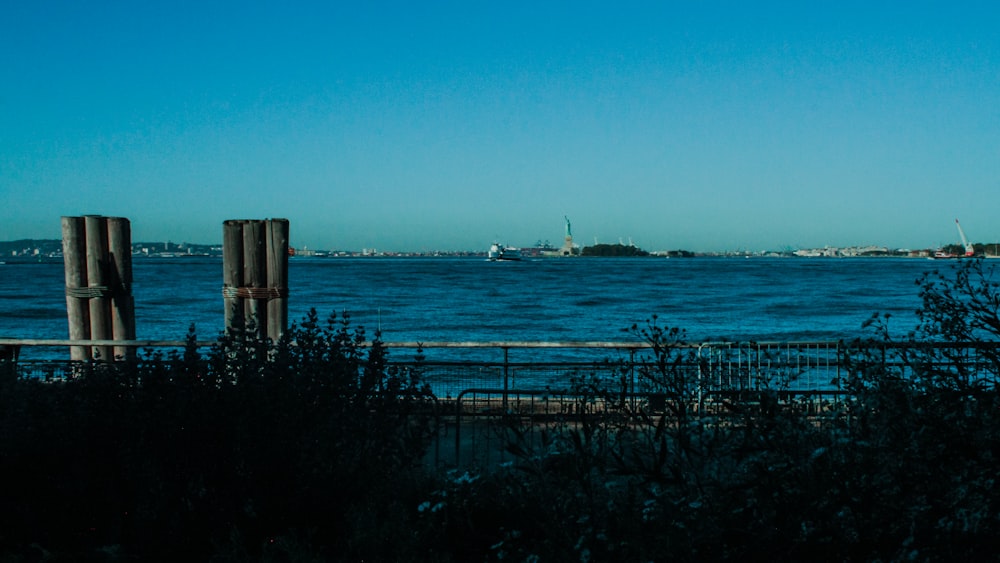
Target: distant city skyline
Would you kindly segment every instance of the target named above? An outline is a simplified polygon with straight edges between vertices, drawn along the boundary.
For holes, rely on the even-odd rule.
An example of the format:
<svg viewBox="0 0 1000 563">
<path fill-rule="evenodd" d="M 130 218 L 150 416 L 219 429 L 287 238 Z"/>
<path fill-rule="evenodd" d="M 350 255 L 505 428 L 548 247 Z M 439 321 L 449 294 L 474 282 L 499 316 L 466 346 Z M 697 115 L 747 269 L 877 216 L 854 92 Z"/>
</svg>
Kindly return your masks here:
<svg viewBox="0 0 1000 563">
<path fill-rule="evenodd" d="M 574 238 L 583 245 L 631 240 L 645 250 L 684 249 L 698 252 L 879 245 L 894 248 L 933 248 L 957 243 L 956 216 L 973 242 L 1000 241 L 994 201 L 1000 191 L 1000 37 L 994 29 L 1000 9 L 989 2 L 836 3 L 728 2 L 453 3 L 212 3 L 76 4 L 45 0 L 5 5 L 0 34 L 0 240 L 59 238 L 63 215 L 103 214 L 130 218 L 134 239 L 211 244 L 220 240 L 225 219 L 287 217 L 294 247 L 401 251 L 486 249 L 495 239 L 515 246 L 562 242 L 564 215 L 572 219 Z"/>
</svg>

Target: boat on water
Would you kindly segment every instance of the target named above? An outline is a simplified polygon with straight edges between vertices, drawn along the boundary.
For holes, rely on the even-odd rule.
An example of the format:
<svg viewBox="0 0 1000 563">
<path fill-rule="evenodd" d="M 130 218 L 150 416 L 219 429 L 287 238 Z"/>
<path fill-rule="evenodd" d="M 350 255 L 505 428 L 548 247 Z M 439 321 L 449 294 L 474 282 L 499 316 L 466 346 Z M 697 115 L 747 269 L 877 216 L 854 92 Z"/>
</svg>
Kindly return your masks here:
<svg viewBox="0 0 1000 563">
<path fill-rule="evenodd" d="M 493 243 L 490 248 L 488 254 L 489 261 L 516 261 L 521 259 L 521 254 L 520 249 L 506 246 L 499 243 Z"/>
<path fill-rule="evenodd" d="M 977 257 L 975 250 L 974 245 L 969 242 L 957 218 L 955 220 L 956 226 L 960 237 L 962 246 L 964 249 L 964 254 L 958 254 L 947 251 L 944 249 L 940 249 L 933 254 L 932 259 L 945 259 L 970 258 Z"/>
</svg>

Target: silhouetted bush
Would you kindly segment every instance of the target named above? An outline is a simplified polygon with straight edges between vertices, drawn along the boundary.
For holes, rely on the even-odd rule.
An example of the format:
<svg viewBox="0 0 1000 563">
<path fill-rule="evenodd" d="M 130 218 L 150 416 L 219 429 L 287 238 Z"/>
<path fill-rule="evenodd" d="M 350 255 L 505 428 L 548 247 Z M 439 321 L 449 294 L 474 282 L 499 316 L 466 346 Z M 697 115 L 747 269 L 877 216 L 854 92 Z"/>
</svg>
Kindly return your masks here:
<svg viewBox="0 0 1000 563">
<path fill-rule="evenodd" d="M 992 345 L 1000 334 L 1000 291 L 980 261 L 962 263 L 950 278 L 936 273 L 919 280 L 923 302 L 920 325 L 900 347 L 894 347 L 882 317 L 876 317 L 876 340 L 855 343 L 846 370 L 850 394 L 830 409 L 809 416 L 778 398 L 782 387 L 766 386 L 753 402 L 735 402 L 723 413 L 701 413 L 691 409 L 700 383 L 685 366 L 698 365 L 694 351 L 679 346 L 685 333 L 657 326 L 655 319 L 638 333 L 652 345 L 652 361 L 639 371 L 643 382 L 660 391 L 663 408 L 614 400 L 624 392 L 615 376 L 585 380 L 577 390 L 612 408 L 577 418 L 567 416 L 558 430 L 510 418 L 510 450 L 517 460 L 497 470 L 456 474 L 423 502 L 426 529 L 443 531 L 439 539 L 464 560 L 505 559 L 540 561 L 668 561 L 741 560 L 829 561 L 923 561 L 982 560 L 995 558 L 993 543 L 1000 532 L 1000 494 L 996 488 L 1000 450 L 1000 405 L 996 384 L 1000 369 Z M 540 446 L 533 447 L 523 437 L 533 431 L 544 435 Z M 977 357 L 957 356 L 970 345 L 983 344 Z"/>
<path fill-rule="evenodd" d="M 380 341 L 364 347 L 364 330 L 350 328 L 349 319 L 333 317 L 321 327 L 314 312 L 275 345 L 226 336 L 203 358 L 191 344 L 182 355 L 149 354 L 132 364 L 84 364 L 70 380 L 50 383 L 34 380 L 6 381 L 0 391 L 0 549 L 29 558 L 32 553 L 64 554 L 70 559 L 206 560 L 213 553 L 219 561 L 270 560 L 284 551 L 317 557 L 334 555 L 390 553 L 401 544 L 395 526 L 411 512 L 406 498 L 397 495 L 401 484 L 422 479 L 419 469 L 430 437 L 428 390 L 415 372 L 390 368 Z"/>
</svg>

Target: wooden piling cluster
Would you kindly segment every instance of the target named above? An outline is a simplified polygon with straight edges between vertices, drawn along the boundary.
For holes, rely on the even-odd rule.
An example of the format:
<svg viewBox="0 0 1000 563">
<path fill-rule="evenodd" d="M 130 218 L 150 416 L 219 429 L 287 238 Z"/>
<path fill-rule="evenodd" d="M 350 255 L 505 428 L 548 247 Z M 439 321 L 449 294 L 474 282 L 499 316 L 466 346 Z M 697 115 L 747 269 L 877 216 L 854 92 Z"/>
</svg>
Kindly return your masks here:
<svg viewBox="0 0 1000 563">
<path fill-rule="evenodd" d="M 62 217 L 62 234 L 69 336 L 71 340 L 134 340 L 136 336 L 132 290 L 131 235 L 129 220 L 125 218 L 94 216 Z M 71 348 L 71 360 L 98 359 L 108 361 L 130 357 L 134 352 L 132 348 L 104 346 L 97 347 L 75 346 Z"/>
<path fill-rule="evenodd" d="M 288 308 L 287 300 L 288 292 L 289 222 L 285 219 L 269 219 L 265 220 L 228 220 L 224 222 L 223 235 L 223 293 L 225 312 L 225 324 L 227 333 L 239 332 L 251 325 L 255 330 L 253 336 L 278 340 L 287 328 Z"/>
</svg>

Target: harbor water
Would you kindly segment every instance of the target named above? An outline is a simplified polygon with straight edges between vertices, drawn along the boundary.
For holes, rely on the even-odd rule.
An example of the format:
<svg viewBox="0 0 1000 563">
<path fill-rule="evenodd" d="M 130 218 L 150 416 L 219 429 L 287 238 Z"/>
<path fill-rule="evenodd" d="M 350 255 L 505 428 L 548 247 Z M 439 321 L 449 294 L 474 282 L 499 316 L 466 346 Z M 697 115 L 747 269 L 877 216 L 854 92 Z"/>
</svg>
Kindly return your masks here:
<svg viewBox="0 0 1000 563">
<path fill-rule="evenodd" d="M 289 265 L 289 319 L 298 322 L 314 307 L 321 317 L 348 312 L 354 326 L 363 326 L 370 337 L 378 329 L 386 342 L 473 341 L 635 341 L 638 337 L 627 329 L 656 317 L 658 325 L 683 328 L 689 341 L 809 341 L 851 339 L 871 334 L 862 329 L 863 322 L 877 312 L 893 314 L 893 328 L 901 334 L 914 327 L 920 302 L 916 280 L 928 270 L 953 268 L 954 262 L 896 258 L 819 259 L 797 258 L 719 258 L 543 259 L 493 263 L 481 258 L 294 258 Z M 220 258 L 192 257 L 184 258 L 137 258 L 133 263 L 137 338 L 181 340 L 193 324 L 200 339 L 213 340 L 223 331 L 222 263 Z M 65 339 L 67 335 L 63 263 L 56 261 L 0 264 L 0 336 L 27 339 Z"/>
</svg>

